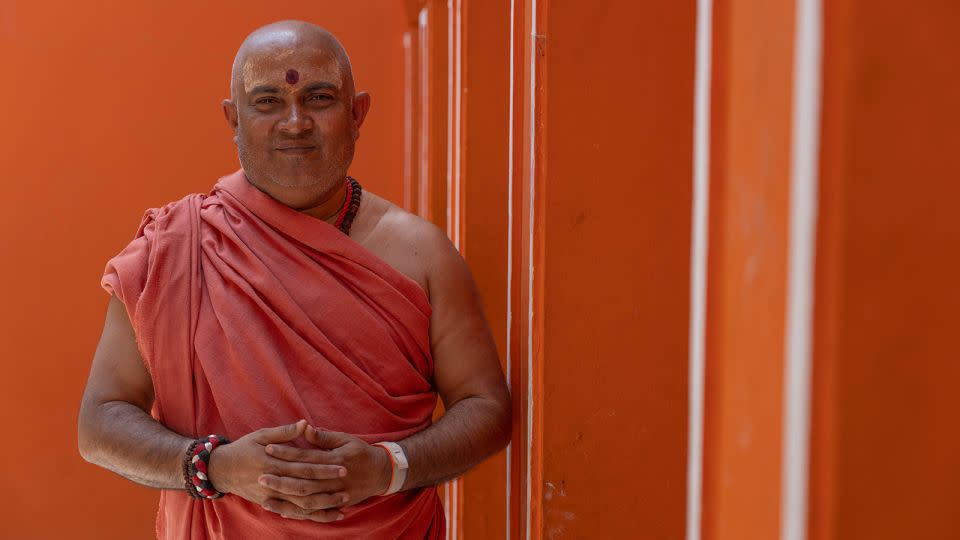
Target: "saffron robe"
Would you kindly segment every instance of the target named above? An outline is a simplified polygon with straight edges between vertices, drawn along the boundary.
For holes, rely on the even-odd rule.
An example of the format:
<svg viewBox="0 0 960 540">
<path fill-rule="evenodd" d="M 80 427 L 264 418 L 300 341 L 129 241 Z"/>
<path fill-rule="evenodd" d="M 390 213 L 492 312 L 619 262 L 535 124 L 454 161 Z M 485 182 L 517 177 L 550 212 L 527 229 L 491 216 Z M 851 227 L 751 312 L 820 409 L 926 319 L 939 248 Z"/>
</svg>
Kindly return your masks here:
<svg viewBox="0 0 960 540">
<path fill-rule="evenodd" d="M 429 340 L 430 301 L 420 286 L 331 225 L 289 208 L 250 184 L 242 169 L 219 180 L 208 194 L 195 193 L 145 213 L 133 240 L 107 263 L 100 285 L 123 301 L 133 326 L 143 361 L 152 377 L 156 397 L 151 415 L 168 428 L 189 438 L 221 433 L 233 440 L 261 428 L 291 423 L 303 417 L 317 427 L 350 433 L 368 442 L 402 439 L 431 425 L 437 395 L 432 386 L 433 365 Z M 160 539 L 308 538 L 442 538 L 445 527 L 443 510 L 435 488 L 420 488 L 383 497 L 378 495 L 345 509 L 346 519 L 328 524 L 288 519 L 232 494 L 217 500 L 197 500 L 184 491 L 162 490 L 155 529 Z M 304 440 L 289 443 L 309 448 Z"/>
</svg>

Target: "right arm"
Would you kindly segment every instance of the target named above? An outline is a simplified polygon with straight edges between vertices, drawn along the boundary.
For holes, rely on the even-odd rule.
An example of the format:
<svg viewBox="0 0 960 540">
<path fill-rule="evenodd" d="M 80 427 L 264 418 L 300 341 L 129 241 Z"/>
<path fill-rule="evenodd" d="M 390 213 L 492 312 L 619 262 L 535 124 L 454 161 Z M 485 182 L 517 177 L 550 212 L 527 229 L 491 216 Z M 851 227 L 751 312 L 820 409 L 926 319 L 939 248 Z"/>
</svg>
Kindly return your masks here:
<svg viewBox="0 0 960 540">
<path fill-rule="evenodd" d="M 152 380 L 140 356 L 134 332 L 122 302 L 116 296 L 111 296 L 102 333 L 95 354 L 80 408 L 78 423 L 78 442 L 79 450 L 84 459 L 146 486 L 164 489 L 179 489 L 183 487 L 182 463 L 185 452 L 192 440 L 167 429 L 148 414 L 154 399 Z"/>
<path fill-rule="evenodd" d="M 155 399 L 152 380 L 140 356 L 134 331 L 122 301 L 111 295 L 101 337 L 95 354 L 78 416 L 78 448 L 84 459 L 146 486 L 163 489 L 182 489 L 184 485 L 182 466 L 185 453 L 193 439 L 171 431 L 148 414 Z M 328 493 L 311 497 L 312 508 L 334 508 L 314 512 L 311 518 L 320 521 L 333 521 L 339 513 L 335 508 L 341 501 L 344 469 L 339 466 L 289 462 L 270 457 L 263 448 L 268 444 L 294 441 L 304 433 L 306 422 L 302 420 L 294 424 L 257 430 L 230 443 L 219 446 L 211 453 L 209 478 L 219 491 L 234 494 L 261 505 L 268 499 L 289 497 L 259 485 L 258 479 L 263 473 L 317 480 L 327 488 Z"/>
</svg>

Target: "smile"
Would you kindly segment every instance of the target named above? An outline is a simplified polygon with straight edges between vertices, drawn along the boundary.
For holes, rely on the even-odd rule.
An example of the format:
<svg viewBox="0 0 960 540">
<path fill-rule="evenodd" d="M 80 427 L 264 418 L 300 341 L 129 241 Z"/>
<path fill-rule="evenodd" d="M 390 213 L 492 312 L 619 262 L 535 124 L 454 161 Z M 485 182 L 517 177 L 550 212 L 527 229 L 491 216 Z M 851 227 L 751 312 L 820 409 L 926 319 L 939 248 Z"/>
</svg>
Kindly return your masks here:
<svg viewBox="0 0 960 540">
<path fill-rule="evenodd" d="M 297 155 L 304 155 L 312 152 L 317 148 L 314 146 L 299 146 L 295 147 L 289 147 L 277 148 L 276 150 L 282 154 Z"/>
</svg>

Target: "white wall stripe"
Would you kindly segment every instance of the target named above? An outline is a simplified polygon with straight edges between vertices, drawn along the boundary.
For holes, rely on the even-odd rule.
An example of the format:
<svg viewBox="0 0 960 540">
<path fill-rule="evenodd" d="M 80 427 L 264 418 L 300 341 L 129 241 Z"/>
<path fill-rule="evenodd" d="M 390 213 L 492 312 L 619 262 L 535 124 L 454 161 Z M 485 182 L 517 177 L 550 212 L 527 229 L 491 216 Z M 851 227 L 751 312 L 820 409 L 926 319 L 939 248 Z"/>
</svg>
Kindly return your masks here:
<svg viewBox="0 0 960 540">
<path fill-rule="evenodd" d="M 695 73 L 694 90 L 693 196 L 690 286 L 691 290 L 689 336 L 688 441 L 686 540 L 700 540 L 701 534 L 703 450 L 704 409 L 706 303 L 708 235 L 710 143 L 712 44 L 712 0 L 698 0 L 697 5 Z"/>
<path fill-rule="evenodd" d="M 460 202 L 459 185 L 460 109 L 459 105 L 461 81 L 460 76 L 461 60 L 459 56 L 459 29 L 460 19 L 459 15 L 460 1 L 448 0 L 447 5 L 447 126 L 446 177 L 446 224 L 447 234 L 456 248 L 460 251 L 460 234 L 459 213 Z M 452 540 L 458 538 L 459 480 L 455 478 L 447 482 L 448 502 L 448 537 Z"/>
<path fill-rule="evenodd" d="M 461 183 L 462 172 L 461 168 L 462 116 L 462 96 L 463 92 L 462 71 L 463 58 L 462 53 L 462 0 L 456 0 L 455 29 L 455 125 L 454 132 L 456 136 L 454 150 L 455 157 L 454 170 L 455 203 L 454 210 L 454 232 L 456 240 L 456 247 L 460 249 L 462 240 L 461 235 L 461 210 L 462 206 Z"/>
<path fill-rule="evenodd" d="M 420 90 L 419 94 L 420 104 L 420 127 L 419 156 L 420 160 L 419 173 L 419 181 L 417 186 L 418 212 L 423 217 L 427 217 L 429 213 L 429 195 L 428 191 L 429 177 L 429 152 L 428 147 L 429 143 L 430 125 L 429 105 L 431 96 L 429 85 L 429 9 L 425 6 L 419 13 L 418 24 L 419 68 Z"/>
<path fill-rule="evenodd" d="M 404 168 L 403 176 L 404 182 L 403 204 L 405 209 L 412 210 L 413 196 L 412 189 L 413 185 L 412 170 L 414 157 L 413 152 L 413 114 L 414 98 L 413 61 L 412 40 L 411 31 L 407 31 L 403 35 L 404 67 Z"/>
<path fill-rule="evenodd" d="M 529 96 L 530 112 L 529 122 L 530 126 L 529 143 L 529 217 L 528 274 L 528 322 L 527 373 L 527 426 L 526 495 L 526 539 L 530 540 L 531 536 L 532 468 L 532 453 L 534 406 L 533 391 L 533 324 L 534 306 L 533 302 L 534 268 L 534 231 L 536 152 L 536 90 L 537 4 L 537 0 L 529 0 L 531 5 L 530 13 L 531 21 L 531 31 L 529 44 L 530 54 L 529 60 L 530 78 Z"/>
<path fill-rule="evenodd" d="M 450 498 L 452 504 L 451 511 L 450 534 L 448 537 L 449 540 L 456 540 L 458 537 L 458 512 L 459 508 L 458 479 L 454 479 L 449 482 L 449 484 L 452 493 Z"/>
<path fill-rule="evenodd" d="M 508 386 L 513 393 L 512 378 L 512 312 L 513 234 L 514 140 L 514 76 L 515 10 L 515 0 L 510 0 L 510 23 L 509 32 L 510 36 L 509 59 L 509 101 L 507 195 L 507 270 L 506 329 L 506 377 Z M 512 449 L 512 440 L 506 447 L 506 494 L 505 498 L 506 532 L 506 540 L 510 540 L 511 536 Z"/>
<path fill-rule="evenodd" d="M 822 46 L 822 17 L 820 0 L 797 0 L 794 61 L 791 160 L 790 222 L 788 260 L 784 387 L 783 474 L 781 505 L 781 540 L 806 540 L 807 510 L 812 323 L 818 184 Z"/>
<path fill-rule="evenodd" d="M 448 237 L 456 244 L 457 240 L 454 234 L 453 217 L 453 164 L 453 159 L 454 91 L 454 12 L 453 0 L 447 0 L 447 7 L 447 83 L 447 140 L 446 163 L 446 180 L 447 184 L 446 195 L 446 229 Z"/>
</svg>

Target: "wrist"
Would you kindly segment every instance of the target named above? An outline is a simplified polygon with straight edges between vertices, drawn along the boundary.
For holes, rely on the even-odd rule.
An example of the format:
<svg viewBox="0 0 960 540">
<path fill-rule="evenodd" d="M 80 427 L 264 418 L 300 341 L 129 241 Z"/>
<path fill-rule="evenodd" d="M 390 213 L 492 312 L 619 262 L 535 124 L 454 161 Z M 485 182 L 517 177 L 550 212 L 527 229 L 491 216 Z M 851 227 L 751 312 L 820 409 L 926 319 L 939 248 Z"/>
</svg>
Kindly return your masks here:
<svg viewBox="0 0 960 540">
<path fill-rule="evenodd" d="M 375 444 L 385 450 L 391 467 L 388 486 L 382 495 L 389 495 L 402 490 L 406 480 L 409 466 L 404 450 L 398 443 L 386 441 Z"/>
<path fill-rule="evenodd" d="M 376 470 L 380 472 L 377 476 L 378 481 L 376 487 L 375 494 L 380 496 L 385 495 L 388 490 L 392 480 L 394 472 L 394 467 L 389 452 L 389 450 L 379 445 L 372 445 L 376 448 L 377 462 Z"/>
<path fill-rule="evenodd" d="M 231 450 L 227 448 L 230 444 L 220 444 L 212 449 L 209 454 L 207 469 L 207 476 L 214 489 L 219 492 L 225 494 L 233 492 L 233 487 L 229 481 L 232 477 L 231 470 L 232 457 Z"/>
</svg>

